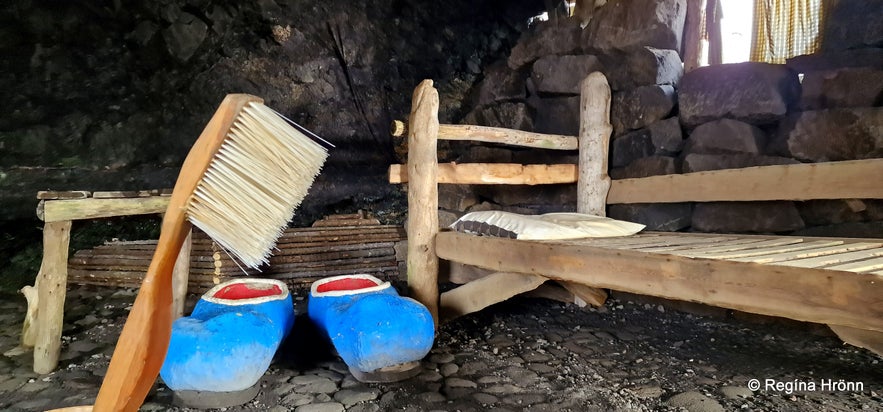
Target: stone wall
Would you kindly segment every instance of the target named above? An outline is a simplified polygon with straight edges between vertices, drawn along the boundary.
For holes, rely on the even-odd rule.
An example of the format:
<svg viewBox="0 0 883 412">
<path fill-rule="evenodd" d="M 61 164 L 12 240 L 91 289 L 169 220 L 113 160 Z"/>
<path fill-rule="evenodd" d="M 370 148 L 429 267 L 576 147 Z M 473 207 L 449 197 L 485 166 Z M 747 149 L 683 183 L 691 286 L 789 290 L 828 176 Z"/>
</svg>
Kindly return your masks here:
<svg viewBox="0 0 883 412">
<path fill-rule="evenodd" d="M 883 157 L 883 37 L 880 13 L 869 15 L 855 11 L 856 2 L 837 3 L 825 28 L 826 43 L 819 54 L 796 57 L 784 65 L 745 63 L 703 67 L 684 74 L 679 54 L 685 11 L 685 0 L 636 1 L 614 0 L 599 9 L 584 30 L 576 21 L 543 22 L 524 33 L 507 59 L 487 68 L 463 123 L 505 127 L 548 133 L 576 135 L 578 131 L 578 82 L 591 71 L 602 71 L 612 87 L 610 173 L 614 179 L 743 167 Z M 610 205 L 607 212 L 611 217 L 644 223 L 652 230 L 721 232 L 784 233 L 844 236 L 879 236 L 883 231 L 883 201 L 854 200 Z M 441 188 L 443 218 L 450 220 L 467 211 L 498 208 L 525 213 L 574 210 L 575 199 L 574 185 L 544 187 L 467 186 Z M 554 154 L 475 144 L 468 146 L 445 146 L 451 161 L 470 162 L 576 163 L 575 153 Z M 873 29 L 866 31 L 842 30 L 860 17 Z"/>
</svg>

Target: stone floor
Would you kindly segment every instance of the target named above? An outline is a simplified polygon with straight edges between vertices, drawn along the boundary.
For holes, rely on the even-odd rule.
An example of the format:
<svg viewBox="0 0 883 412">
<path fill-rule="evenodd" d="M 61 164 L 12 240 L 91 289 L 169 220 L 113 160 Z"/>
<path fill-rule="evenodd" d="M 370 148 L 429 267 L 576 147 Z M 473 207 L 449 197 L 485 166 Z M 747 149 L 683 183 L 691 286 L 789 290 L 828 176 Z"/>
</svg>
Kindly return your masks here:
<svg viewBox="0 0 883 412">
<path fill-rule="evenodd" d="M 420 376 L 393 384 L 364 384 L 355 380 L 313 333 L 308 321 L 299 315 L 295 329 L 261 382 L 261 391 L 253 401 L 227 411 L 486 411 L 585 411 L 634 410 L 674 411 L 771 410 L 883 410 L 883 369 L 878 356 L 840 343 L 820 326 L 728 316 L 726 311 L 710 311 L 714 316 L 687 313 L 624 295 L 615 297 L 600 309 L 586 309 L 542 299 L 518 298 L 441 326 L 432 354 L 423 361 Z M 69 291 L 60 368 L 54 373 L 39 376 L 31 371 L 31 353 L 16 349 L 25 306 L 21 296 L 7 295 L 0 302 L 0 365 L 0 410 L 31 411 L 93 403 L 112 352 L 113 346 L 135 295 L 133 291 L 75 286 Z M 188 410 L 170 405 L 171 392 L 158 383 L 141 410 Z M 306 290 L 296 290 L 296 312 L 306 313 Z M 762 382 L 759 390 L 748 389 L 753 378 Z"/>
</svg>

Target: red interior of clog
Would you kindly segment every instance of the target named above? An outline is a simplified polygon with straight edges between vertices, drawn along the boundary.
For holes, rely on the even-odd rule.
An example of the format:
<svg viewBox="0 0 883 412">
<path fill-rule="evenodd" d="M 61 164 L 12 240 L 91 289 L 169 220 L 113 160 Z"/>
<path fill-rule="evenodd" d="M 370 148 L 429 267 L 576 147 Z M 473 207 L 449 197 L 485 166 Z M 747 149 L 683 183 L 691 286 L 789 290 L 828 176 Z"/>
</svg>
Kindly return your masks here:
<svg viewBox="0 0 883 412">
<path fill-rule="evenodd" d="M 238 300 L 256 298 L 282 294 L 282 290 L 278 285 L 262 283 L 236 283 L 225 287 L 215 293 L 213 297 L 221 299 L 234 300 Z"/>
<path fill-rule="evenodd" d="M 332 291 L 343 291 L 363 289 L 377 286 L 378 283 L 369 279 L 359 278 L 345 278 L 343 279 L 335 280 L 319 285 L 316 290 L 317 292 L 322 293 Z"/>
</svg>

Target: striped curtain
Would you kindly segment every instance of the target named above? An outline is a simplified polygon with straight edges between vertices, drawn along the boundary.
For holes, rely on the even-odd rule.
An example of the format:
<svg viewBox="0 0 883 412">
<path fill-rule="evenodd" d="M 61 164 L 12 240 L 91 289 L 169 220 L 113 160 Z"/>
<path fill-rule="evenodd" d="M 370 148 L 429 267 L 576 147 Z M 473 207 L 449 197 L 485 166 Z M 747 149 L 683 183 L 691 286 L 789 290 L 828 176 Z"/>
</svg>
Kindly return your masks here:
<svg viewBox="0 0 883 412">
<path fill-rule="evenodd" d="M 754 21 L 750 61 L 783 64 L 787 58 L 812 53 L 818 50 L 820 46 L 826 0 L 754 0 Z"/>
</svg>

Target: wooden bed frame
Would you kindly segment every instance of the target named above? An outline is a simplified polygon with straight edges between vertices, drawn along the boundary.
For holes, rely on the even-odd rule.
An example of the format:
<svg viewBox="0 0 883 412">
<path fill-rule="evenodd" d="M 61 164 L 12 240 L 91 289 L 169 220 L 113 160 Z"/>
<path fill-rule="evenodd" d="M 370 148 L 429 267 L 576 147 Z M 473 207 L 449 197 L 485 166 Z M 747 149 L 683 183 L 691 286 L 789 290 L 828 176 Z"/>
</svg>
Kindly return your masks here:
<svg viewBox="0 0 883 412">
<path fill-rule="evenodd" d="M 438 229 L 438 183 L 481 184 L 532 184 L 577 183 L 577 212 L 604 216 L 606 204 L 689 202 L 883 198 L 883 159 L 755 167 L 611 181 L 607 174 L 607 157 L 611 126 L 609 122 L 610 89 L 603 74 L 593 72 L 581 84 L 580 131 L 578 137 L 539 134 L 506 129 L 459 125 L 438 124 L 438 94 L 430 79 L 422 82 L 414 91 L 408 127 L 408 164 L 390 166 L 390 183 L 408 183 L 408 280 L 412 295 L 428 307 L 437 320 L 470 313 L 540 286 L 545 280 L 557 280 L 577 296 L 603 303 L 603 288 L 705 304 L 743 311 L 829 325 L 845 341 L 883 355 L 883 239 L 863 239 L 644 232 L 629 237 L 584 239 L 565 241 L 530 241 L 478 236 Z M 579 165 L 437 164 L 437 139 L 482 141 L 546 149 L 579 150 Z M 439 258 L 489 270 L 487 275 L 439 295 Z M 397 133 L 404 134 L 403 124 L 399 124 Z"/>
</svg>

